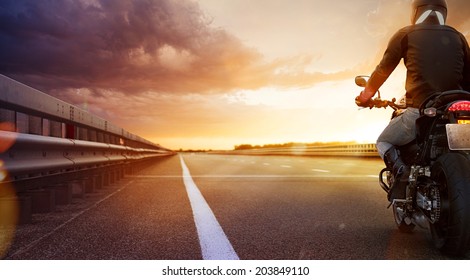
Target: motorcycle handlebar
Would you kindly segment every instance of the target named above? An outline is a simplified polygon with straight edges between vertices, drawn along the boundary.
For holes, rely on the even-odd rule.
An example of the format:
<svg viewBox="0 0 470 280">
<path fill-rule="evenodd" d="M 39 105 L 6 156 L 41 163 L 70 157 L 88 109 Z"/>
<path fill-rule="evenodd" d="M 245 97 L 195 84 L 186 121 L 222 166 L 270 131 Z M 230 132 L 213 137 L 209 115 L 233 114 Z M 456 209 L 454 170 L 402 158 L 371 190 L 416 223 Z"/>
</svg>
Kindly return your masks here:
<svg viewBox="0 0 470 280">
<path fill-rule="evenodd" d="M 402 109 L 406 109 L 406 105 L 400 105 L 395 103 L 397 99 L 393 98 L 391 101 L 387 100 L 382 100 L 380 97 L 380 91 L 377 91 L 378 97 L 374 99 L 370 99 L 366 104 L 360 104 L 356 98 L 356 104 L 361 107 L 366 108 L 384 108 L 391 107 L 394 111 Z M 356 76 L 355 81 L 356 85 L 360 86 L 361 87 L 366 87 L 367 83 L 368 76 Z"/>
<path fill-rule="evenodd" d="M 376 108 L 385 108 L 390 107 L 394 110 L 404 109 L 407 107 L 403 105 L 395 104 L 396 100 L 394 97 L 391 101 L 387 100 L 383 100 L 379 98 L 374 98 L 376 99 L 372 99 L 364 106 L 362 107 L 367 108 L 371 108 L 369 109 Z"/>
</svg>

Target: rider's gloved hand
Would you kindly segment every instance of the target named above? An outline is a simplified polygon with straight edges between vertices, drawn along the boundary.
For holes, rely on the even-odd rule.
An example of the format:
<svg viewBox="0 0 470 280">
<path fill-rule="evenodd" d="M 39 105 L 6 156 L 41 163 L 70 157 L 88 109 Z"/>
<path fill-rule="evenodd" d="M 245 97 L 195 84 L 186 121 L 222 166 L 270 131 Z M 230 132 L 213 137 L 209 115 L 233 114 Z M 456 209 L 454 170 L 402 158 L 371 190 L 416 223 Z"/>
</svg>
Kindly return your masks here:
<svg viewBox="0 0 470 280">
<path fill-rule="evenodd" d="M 369 99 L 366 101 L 364 101 L 362 97 L 360 96 L 362 95 L 360 95 L 356 97 L 355 100 L 356 105 L 360 107 L 369 108 L 371 107 L 371 99 Z"/>
</svg>

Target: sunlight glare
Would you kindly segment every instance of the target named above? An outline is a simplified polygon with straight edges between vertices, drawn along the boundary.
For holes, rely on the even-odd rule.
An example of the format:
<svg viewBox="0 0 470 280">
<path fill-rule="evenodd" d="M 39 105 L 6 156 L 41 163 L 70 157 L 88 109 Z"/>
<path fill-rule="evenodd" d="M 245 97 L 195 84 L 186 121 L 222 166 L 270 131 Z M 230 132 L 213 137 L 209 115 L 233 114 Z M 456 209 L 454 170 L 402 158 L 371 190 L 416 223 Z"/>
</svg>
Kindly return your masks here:
<svg viewBox="0 0 470 280">
<path fill-rule="evenodd" d="M 13 241 L 16 227 L 18 223 L 19 219 L 19 205 L 15 190 L 10 184 L 4 184 L 0 186 L 0 260 L 4 257 L 8 251 Z"/>
</svg>

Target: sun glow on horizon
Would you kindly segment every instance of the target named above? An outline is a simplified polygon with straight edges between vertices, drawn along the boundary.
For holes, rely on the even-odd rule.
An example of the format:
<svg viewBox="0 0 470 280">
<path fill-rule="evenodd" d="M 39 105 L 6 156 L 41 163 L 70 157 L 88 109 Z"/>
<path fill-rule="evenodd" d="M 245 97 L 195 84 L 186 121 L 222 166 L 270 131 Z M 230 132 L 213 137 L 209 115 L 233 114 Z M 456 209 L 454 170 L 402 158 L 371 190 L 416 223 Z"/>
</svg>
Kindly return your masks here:
<svg viewBox="0 0 470 280">
<path fill-rule="evenodd" d="M 284 88 L 268 87 L 257 90 L 245 90 L 229 95 L 222 95 L 216 103 L 214 98 L 207 102 L 203 97 L 199 102 L 206 104 L 211 101 L 214 107 L 229 108 L 221 113 L 216 117 L 197 122 L 202 132 L 212 130 L 211 135 L 207 136 L 202 133 L 185 131 L 183 135 L 176 131 L 172 137 L 156 137 L 163 145 L 173 149 L 182 149 L 229 150 L 240 144 L 260 145 L 289 143 L 340 142 L 375 143 L 377 138 L 388 123 L 392 113 L 392 109 L 359 109 L 354 102 L 354 98 L 363 90 L 354 83 L 354 76 L 349 79 L 322 82 L 314 86 L 306 88 Z M 400 65 L 381 88 L 381 99 L 399 98 L 404 92 L 404 82 L 406 74 L 406 69 Z M 197 104 L 193 102 L 194 110 L 200 113 L 195 118 L 202 117 L 203 110 L 199 109 Z"/>
</svg>

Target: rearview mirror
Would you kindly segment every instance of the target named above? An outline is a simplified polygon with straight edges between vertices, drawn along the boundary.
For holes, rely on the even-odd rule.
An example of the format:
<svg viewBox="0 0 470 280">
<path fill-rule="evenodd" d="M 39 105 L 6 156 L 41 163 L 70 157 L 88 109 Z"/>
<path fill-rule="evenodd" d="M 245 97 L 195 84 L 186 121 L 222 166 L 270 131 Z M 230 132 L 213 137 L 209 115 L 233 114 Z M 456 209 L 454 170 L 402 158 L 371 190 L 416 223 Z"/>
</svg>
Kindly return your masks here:
<svg viewBox="0 0 470 280">
<path fill-rule="evenodd" d="M 357 76 L 355 79 L 356 86 L 357 85 L 361 87 L 365 87 L 367 83 L 367 79 L 370 77 L 367 76 Z"/>
</svg>

